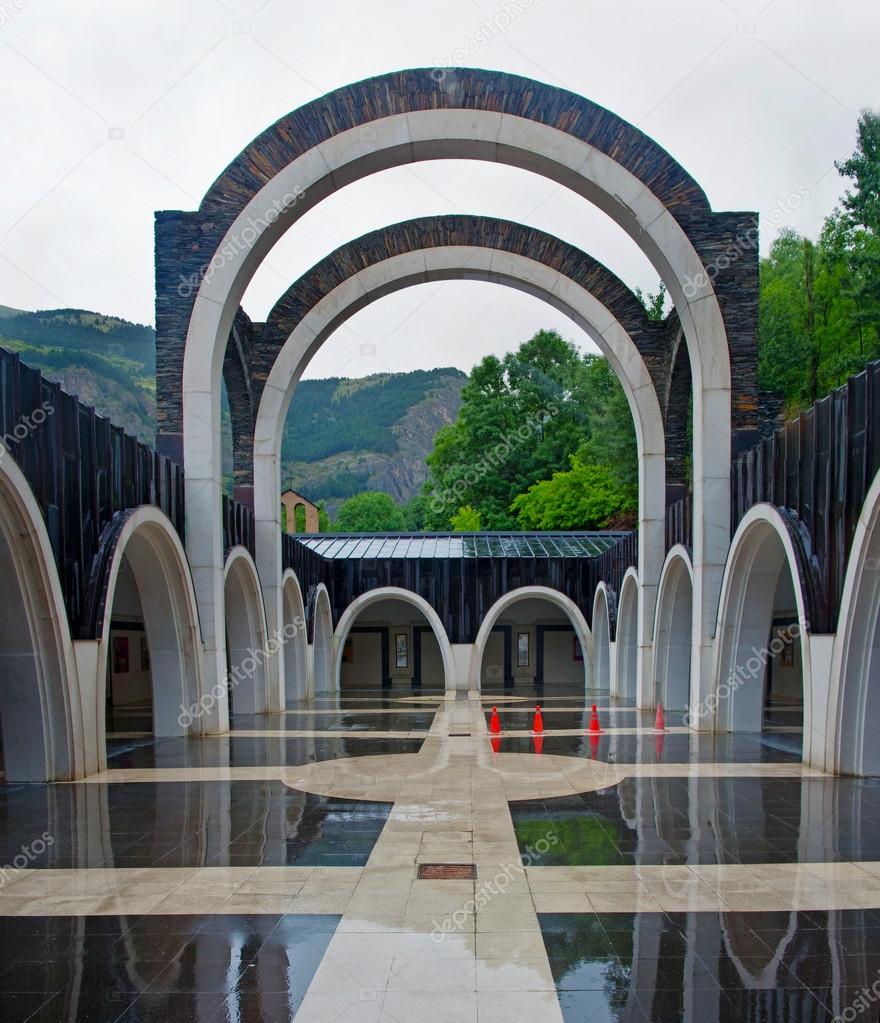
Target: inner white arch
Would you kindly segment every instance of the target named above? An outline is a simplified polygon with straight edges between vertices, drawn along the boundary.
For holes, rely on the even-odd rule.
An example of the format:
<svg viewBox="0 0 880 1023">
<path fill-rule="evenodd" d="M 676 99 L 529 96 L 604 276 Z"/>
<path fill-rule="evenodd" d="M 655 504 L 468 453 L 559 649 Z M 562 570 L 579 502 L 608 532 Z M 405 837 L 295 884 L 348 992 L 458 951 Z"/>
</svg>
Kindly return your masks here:
<svg viewBox="0 0 880 1023">
<path fill-rule="evenodd" d="M 340 689 L 343 651 L 348 634 L 359 616 L 369 607 L 384 600 L 397 600 L 408 604 L 420 612 L 428 622 L 437 640 L 442 658 L 445 686 L 447 690 L 455 689 L 455 667 L 453 653 L 447 634 L 437 613 L 423 597 L 405 588 L 387 586 L 374 589 L 356 598 L 346 609 L 341 617 L 334 636 L 334 677 L 336 689 Z"/>
<path fill-rule="evenodd" d="M 333 634 L 332 611 L 328 592 L 324 584 L 320 583 L 316 589 L 311 603 L 313 616 L 312 631 L 313 640 L 311 653 L 312 675 L 311 692 L 316 695 L 329 693 L 334 690 Z"/>
<path fill-rule="evenodd" d="M 725 328 L 718 301 L 699 256 L 685 232 L 656 195 L 629 171 L 593 146 L 551 126 L 500 112 L 469 109 L 432 109 L 395 115 L 371 121 L 369 133 L 359 126 L 335 135 L 299 156 L 263 186 L 232 223 L 217 249 L 230 255 L 201 283 L 188 327 L 183 370 L 184 443 L 188 520 L 200 524 L 188 537 L 188 548 L 205 617 L 203 623 L 210 674 L 221 674 L 224 619 L 215 599 L 223 559 L 219 509 L 222 480 L 220 449 L 220 390 L 224 353 L 235 312 L 256 269 L 286 230 L 312 205 L 349 182 L 392 166 L 438 158 L 463 158 L 493 161 L 536 170 L 569 188 L 604 211 L 639 244 L 666 285 L 682 324 L 692 365 L 694 416 L 694 672 L 698 690 L 707 689 L 711 675 L 712 628 L 729 528 L 730 410 L 730 363 Z M 662 550 L 662 528 L 648 541 Z M 299 193 L 303 198 L 290 206 L 290 197 Z M 284 207 L 281 217 L 266 214 Z"/>
<path fill-rule="evenodd" d="M 233 714 L 256 714 L 284 709 L 280 705 L 280 694 L 269 693 L 267 662 L 270 655 L 268 648 L 268 632 L 263 605 L 258 572 L 251 556 L 246 548 L 237 545 L 229 552 L 225 567 L 225 597 L 228 668 L 228 685 L 231 691 Z"/>
<path fill-rule="evenodd" d="M 690 675 L 693 572 L 688 551 L 682 545 L 675 545 L 669 552 L 661 577 L 656 609 L 654 635 L 654 672 L 656 701 L 671 709 L 685 709 L 690 704 Z"/>
<path fill-rule="evenodd" d="M 498 599 L 485 614 L 476 638 L 471 656 L 469 689 L 479 690 L 481 686 L 481 668 L 486 647 L 494 625 L 505 611 L 512 605 L 520 601 L 530 599 L 544 599 L 560 609 L 570 620 L 584 655 L 584 683 L 585 689 L 589 687 L 591 676 L 591 666 L 593 659 L 593 636 L 581 611 L 573 601 L 563 593 L 550 587 L 540 586 L 525 586 L 513 590 Z"/>
<path fill-rule="evenodd" d="M 450 246 L 423 249 L 395 256 L 354 274 L 319 301 L 297 325 L 278 354 L 267 379 L 258 410 L 254 441 L 254 500 L 257 555 L 270 629 L 280 620 L 281 524 L 281 450 L 285 421 L 298 382 L 310 359 L 342 323 L 360 309 L 394 291 L 425 281 L 467 278 L 521 290 L 552 305 L 585 331 L 608 359 L 624 389 L 634 421 L 639 461 L 639 621 L 646 630 L 653 623 L 654 602 L 663 559 L 663 547 L 654 541 L 665 534 L 665 442 L 663 422 L 656 392 L 639 350 L 621 323 L 603 303 L 577 283 L 536 261 L 517 254 L 474 246 Z M 650 702 L 648 660 L 641 658 L 637 666 L 639 705 Z M 639 650 L 650 650 L 650 634 L 639 637 Z"/>
<path fill-rule="evenodd" d="M 615 645 L 617 653 L 616 660 L 616 682 L 612 690 L 613 695 L 628 699 L 635 699 L 638 676 L 639 661 L 639 581 L 635 569 L 629 568 L 624 576 L 619 597 Z"/>
<path fill-rule="evenodd" d="M 308 654 L 305 610 L 301 587 L 296 575 L 290 568 L 283 573 L 281 584 L 283 604 L 283 627 L 281 637 L 283 644 L 283 692 L 285 702 L 307 699 L 310 694 L 309 687 Z"/>
<path fill-rule="evenodd" d="M 605 583 L 600 583 L 597 587 L 594 599 L 592 618 L 594 641 L 594 653 L 593 657 L 594 671 L 594 688 L 610 690 L 611 686 L 610 610 L 608 593 Z"/>
</svg>

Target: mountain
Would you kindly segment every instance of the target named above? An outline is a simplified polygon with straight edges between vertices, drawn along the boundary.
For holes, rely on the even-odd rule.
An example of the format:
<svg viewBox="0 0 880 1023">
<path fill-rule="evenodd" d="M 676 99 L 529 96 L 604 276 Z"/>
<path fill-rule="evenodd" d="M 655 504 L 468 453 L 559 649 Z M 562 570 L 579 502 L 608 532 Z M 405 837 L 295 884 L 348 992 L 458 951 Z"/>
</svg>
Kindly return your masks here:
<svg viewBox="0 0 880 1023">
<path fill-rule="evenodd" d="M 334 378 L 299 382 L 284 435 L 282 479 L 314 501 L 324 501 L 331 512 L 347 497 L 365 489 L 383 490 L 402 502 L 416 494 L 426 476 L 425 458 L 432 449 L 435 431 L 456 418 L 466 374 L 452 368 L 396 374 L 381 374 L 359 379 Z M 146 443 L 155 443 L 155 333 L 153 328 L 95 312 L 67 309 L 28 312 L 0 305 L 0 347 L 20 353 L 22 360 Z M 229 434 L 228 407 L 224 401 L 224 436 Z M 228 454 L 223 463 L 226 476 L 232 475 Z"/>
<path fill-rule="evenodd" d="M 83 310 L 66 309 L 26 312 L 2 306 L 0 310 L 0 347 L 19 353 L 23 362 L 42 371 L 46 376 L 146 443 L 153 444 L 155 437 L 155 333 L 151 327 Z"/>
<path fill-rule="evenodd" d="M 322 501 L 333 514 L 345 498 L 364 490 L 380 490 L 404 502 L 418 492 L 427 475 L 425 460 L 438 428 L 456 419 L 466 375 L 455 367 L 397 374 L 378 374 L 359 379 L 333 378 L 302 381 L 297 387 L 283 440 L 282 457 L 282 479 L 285 486 L 290 485 L 313 501 Z"/>
</svg>

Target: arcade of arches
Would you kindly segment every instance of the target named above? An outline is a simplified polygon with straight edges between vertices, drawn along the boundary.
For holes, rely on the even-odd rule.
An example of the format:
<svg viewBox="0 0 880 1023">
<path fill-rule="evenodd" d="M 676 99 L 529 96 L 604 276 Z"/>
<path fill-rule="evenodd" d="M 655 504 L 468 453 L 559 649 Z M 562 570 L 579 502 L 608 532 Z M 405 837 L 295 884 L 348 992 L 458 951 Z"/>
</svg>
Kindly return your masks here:
<svg viewBox="0 0 880 1023">
<path fill-rule="evenodd" d="M 342 89 L 280 119 L 228 165 L 195 211 L 162 211 L 156 221 L 159 450 L 83 442 L 81 451 L 136 452 L 137 470 L 108 461 L 100 483 L 82 478 L 60 501 L 51 489 L 71 471 L 70 436 L 49 432 L 0 456 L 0 801 L 0 915 L 9 946 L 0 999 L 3 1020 L 384 1021 L 812 1021 L 840 1019 L 880 964 L 880 813 L 876 727 L 880 719 L 880 450 L 849 457 L 845 435 L 812 455 L 831 471 L 809 473 L 809 501 L 784 472 L 787 436 L 808 437 L 818 418 L 762 441 L 756 371 L 757 252 L 740 242 L 757 228 L 757 214 L 716 212 L 688 173 L 641 131 L 579 96 L 499 72 L 407 70 Z M 570 316 L 607 356 L 625 391 L 638 435 L 639 507 L 636 532 L 321 535 L 315 506 L 280 484 L 280 435 L 301 374 L 321 345 L 359 308 L 418 282 L 466 278 L 522 290 Z M 663 323 L 651 321 L 627 286 L 588 254 L 529 226 L 478 216 L 431 217 L 389 226 L 335 250 L 283 293 L 264 324 L 252 322 L 238 304 L 261 262 L 304 212 L 350 182 L 412 161 L 465 158 L 502 162 L 555 180 L 607 214 L 641 249 L 666 284 L 675 307 Z M 235 500 L 222 496 L 220 396 L 224 381 L 233 409 Z M 21 368 L 0 358 L 3 424 L 28 388 L 4 386 Z M 811 502 L 826 479 L 840 526 L 817 521 Z M 850 396 L 880 390 L 880 368 L 849 384 Z M 104 428 L 65 395 L 78 430 Z M 877 405 L 852 399 L 844 422 Z M 121 498 L 105 479 L 135 481 Z"/>
</svg>

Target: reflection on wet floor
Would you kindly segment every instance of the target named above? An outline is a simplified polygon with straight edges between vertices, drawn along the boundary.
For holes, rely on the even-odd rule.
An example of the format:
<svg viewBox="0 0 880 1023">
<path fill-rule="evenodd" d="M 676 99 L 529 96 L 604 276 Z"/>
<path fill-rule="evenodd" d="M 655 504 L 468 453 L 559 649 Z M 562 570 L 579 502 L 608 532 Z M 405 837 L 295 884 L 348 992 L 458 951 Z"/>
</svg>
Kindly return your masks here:
<svg viewBox="0 0 880 1023">
<path fill-rule="evenodd" d="M 349 757 L 418 752 L 423 742 L 422 738 L 368 738 L 348 739 L 323 736 L 286 738 L 270 736 L 260 737 L 219 736 L 146 739 L 110 739 L 107 746 L 108 769 L 205 767 L 288 766 Z"/>
<path fill-rule="evenodd" d="M 707 733 L 615 734 L 554 736 L 551 722 L 545 722 L 551 729 L 543 738 L 541 748 L 542 753 L 593 759 L 613 763 L 794 763 L 801 761 L 801 735 L 797 733 L 747 733 L 715 734 Z M 502 736 L 495 740 L 499 752 L 535 753 L 534 740 L 528 736 Z"/>
<path fill-rule="evenodd" d="M 511 802 L 510 807 L 520 851 L 529 851 L 534 865 L 612 865 L 819 862 L 880 859 L 880 780 L 821 777 L 787 779 L 771 778 L 701 778 L 629 778 L 609 789 L 560 798 Z"/>
<path fill-rule="evenodd" d="M 279 782 L 214 781 L 0 787 L 0 862 L 11 863 L 23 847 L 30 848 L 35 835 L 49 833 L 53 842 L 29 861 L 31 868 L 250 866 L 364 866 L 390 813 L 391 804 L 330 798 L 296 791 Z"/>
<path fill-rule="evenodd" d="M 335 916 L 266 914 L 250 916 L 29 917 L 5 918 L 0 933 L 0 1020 L 34 1023 L 141 1021 L 224 1023 L 251 1021 L 284 1021 L 292 1019 L 326 951 L 339 919 Z"/>
<path fill-rule="evenodd" d="M 880 914 L 875 910 L 814 912 L 551 914 L 538 917 L 566 1023 L 661 1023 L 686 1019 L 709 1023 L 814 1023 L 835 1019 L 880 977 Z M 861 1019 L 876 1020 L 876 1004 Z"/>
<path fill-rule="evenodd" d="M 654 711 L 643 711 L 627 708 L 608 710 L 607 706 L 597 712 L 601 728 L 654 729 L 656 715 Z M 548 731 L 563 729 L 578 729 L 586 731 L 591 721 L 591 708 L 588 706 L 581 710 L 557 709 L 551 704 L 542 707 L 544 729 Z M 536 707 L 519 705 L 503 706 L 497 708 L 503 729 L 515 730 L 530 729 Z M 666 727 L 682 726 L 685 712 L 667 711 L 665 715 Z M 487 723 L 491 714 L 491 707 L 486 714 Z"/>
</svg>

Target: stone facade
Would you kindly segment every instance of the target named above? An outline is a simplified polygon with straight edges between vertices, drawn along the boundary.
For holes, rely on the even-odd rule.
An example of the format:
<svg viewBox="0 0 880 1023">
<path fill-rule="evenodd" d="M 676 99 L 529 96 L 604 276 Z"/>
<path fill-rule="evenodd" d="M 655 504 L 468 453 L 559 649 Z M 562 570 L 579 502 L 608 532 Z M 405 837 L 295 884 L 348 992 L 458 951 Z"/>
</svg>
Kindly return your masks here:
<svg viewBox="0 0 880 1023">
<path fill-rule="evenodd" d="M 296 509 L 301 506 L 305 513 L 305 533 L 319 533 L 319 510 L 317 506 L 306 498 L 291 489 L 286 489 L 281 496 L 282 504 L 285 510 L 286 520 L 286 533 L 291 534 L 297 533 L 296 522 Z"/>
</svg>

